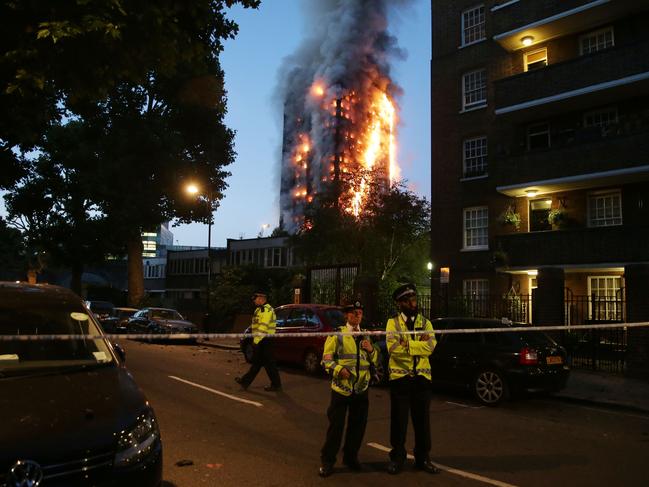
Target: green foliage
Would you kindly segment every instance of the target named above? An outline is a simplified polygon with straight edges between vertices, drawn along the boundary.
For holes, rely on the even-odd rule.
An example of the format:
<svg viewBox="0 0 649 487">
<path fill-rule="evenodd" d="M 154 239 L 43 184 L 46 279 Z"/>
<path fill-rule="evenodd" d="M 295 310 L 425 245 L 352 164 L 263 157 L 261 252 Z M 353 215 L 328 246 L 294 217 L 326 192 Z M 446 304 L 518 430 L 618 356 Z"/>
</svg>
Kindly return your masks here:
<svg viewBox="0 0 649 487">
<path fill-rule="evenodd" d="M 317 199 L 307 215 L 308 226 L 291 239 L 296 251 L 308 266 L 350 263 L 360 263 L 362 275 L 382 280 L 416 280 L 427 277 L 426 265 L 430 254 L 430 207 L 426 198 L 421 198 L 398 184 L 387 190 L 372 191 L 373 196 L 366 201 L 364 212 L 359 219 L 341 209 L 330 195 Z"/>
<path fill-rule="evenodd" d="M 548 221 L 551 225 L 561 227 L 566 223 L 567 219 L 565 210 L 561 208 L 556 208 L 550 210 L 548 214 Z"/>
<path fill-rule="evenodd" d="M 509 225 L 513 226 L 517 230 L 519 230 L 521 223 L 521 215 L 516 212 L 514 208 L 510 206 L 506 211 L 502 213 L 500 217 L 500 221 L 505 225 Z"/>
<path fill-rule="evenodd" d="M 9 227 L 4 219 L 0 216 L 0 280 L 12 280 L 17 279 L 24 280 L 26 277 L 28 262 L 27 264 L 26 245 L 23 236 L 19 230 Z"/>
<path fill-rule="evenodd" d="M 256 290 L 265 289 L 269 294 L 268 300 L 271 305 L 276 306 L 292 302 L 292 282 L 294 275 L 293 270 L 281 269 L 267 269 L 254 266 L 228 267 L 216 278 L 211 291 L 211 311 L 215 318 L 219 329 L 224 329 L 232 325 L 233 321 L 237 314 L 242 313 L 252 312 L 254 308 L 251 297 Z"/>
</svg>

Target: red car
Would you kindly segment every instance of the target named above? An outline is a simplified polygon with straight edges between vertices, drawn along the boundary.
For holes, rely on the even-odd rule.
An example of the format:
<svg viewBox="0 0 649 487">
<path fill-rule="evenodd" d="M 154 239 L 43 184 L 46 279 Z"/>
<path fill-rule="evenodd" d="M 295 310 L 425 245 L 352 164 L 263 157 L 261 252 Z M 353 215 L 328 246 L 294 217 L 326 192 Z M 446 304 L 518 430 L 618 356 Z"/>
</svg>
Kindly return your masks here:
<svg viewBox="0 0 649 487">
<path fill-rule="evenodd" d="M 284 333 L 307 333 L 335 331 L 339 327 L 345 324 L 346 320 L 341 308 L 336 306 L 313 304 L 290 304 L 276 308 L 276 332 L 279 336 Z M 326 337 L 309 337 L 273 338 L 274 342 L 274 356 L 278 362 L 301 365 L 309 373 L 315 374 L 321 370 L 321 360 Z M 252 340 L 249 336 L 241 340 L 240 346 L 247 362 L 251 362 L 253 350 Z M 250 333 L 250 327 L 245 332 Z"/>
</svg>

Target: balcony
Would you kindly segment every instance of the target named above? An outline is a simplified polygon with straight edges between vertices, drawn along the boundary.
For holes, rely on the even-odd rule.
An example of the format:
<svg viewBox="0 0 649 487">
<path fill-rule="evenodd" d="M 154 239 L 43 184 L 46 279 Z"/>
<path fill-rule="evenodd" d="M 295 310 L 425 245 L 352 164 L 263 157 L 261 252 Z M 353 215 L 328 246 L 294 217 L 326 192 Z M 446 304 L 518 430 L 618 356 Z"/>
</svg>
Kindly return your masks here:
<svg viewBox="0 0 649 487">
<path fill-rule="evenodd" d="M 570 136 L 562 141 L 559 136 L 553 136 L 553 148 L 497 159 L 490 170 L 494 175 L 498 191 L 509 196 L 525 196 L 525 190 L 532 188 L 541 193 L 549 193 L 559 191 L 569 191 L 607 185 L 625 184 L 649 178 L 649 157 L 646 152 L 646 142 L 649 138 L 649 124 L 637 126 L 630 123 L 612 128 L 605 136 L 595 127 L 597 132 L 587 129 L 571 131 Z"/>
<path fill-rule="evenodd" d="M 556 109 L 556 105 L 560 103 L 563 110 L 584 108 L 593 103 L 591 97 L 597 97 L 598 104 L 614 101 L 615 97 L 630 96 L 629 91 L 635 89 L 640 84 L 649 85 L 649 41 L 644 41 L 633 44 L 609 49 L 510 77 L 495 81 L 495 114 L 500 115 L 519 112 L 533 112 L 536 119 L 544 116 L 543 110 L 544 106 L 549 110 Z"/>
<path fill-rule="evenodd" d="M 493 24 L 494 40 L 507 50 L 512 51 L 522 48 L 521 38 L 526 37 L 532 37 L 535 44 L 546 42 L 551 39 L 576 33 L 630 14 L 642 8 L 644 2 L 638 2 L 634 0 L 536 0 L 517 2 L 502 6 L 493 11 Z"/>
<path fill-rule="evenodd" d="M 496 247 L 503 250 L 506 256 L 506 265 L 511 268 L 536 268 L 540 266 L 563 265 L 586 265 L 590 264 L 646 262 L 649 245 L 649 226 L 634 227 L 621 225 L 612 227 L 569 229 L 565 230 L 514 234 L 496 236 Z"/>
</svg>

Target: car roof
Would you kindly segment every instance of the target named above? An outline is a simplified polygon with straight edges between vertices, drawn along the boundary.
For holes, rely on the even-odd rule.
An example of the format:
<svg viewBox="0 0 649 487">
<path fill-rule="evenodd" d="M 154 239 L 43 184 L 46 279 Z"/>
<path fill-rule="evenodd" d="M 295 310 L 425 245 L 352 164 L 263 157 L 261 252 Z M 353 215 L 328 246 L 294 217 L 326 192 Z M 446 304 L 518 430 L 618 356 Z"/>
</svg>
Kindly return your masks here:
<svg viewBox="0 0 649 487">
<path fill-rule="evenodd" d="M 47 284 L 31 284 L 24 282 L 20 282 L 0 281 L 0 296 L 2 296 L 2 301 L 8 302 L 14 304 L 25 304 L 33 302 L 44 303 L 58 303 L 67 302 L 82 303 L 81 298 L 70 289 L 59 286 Z"/>
<path fill-rule="evenodd" d="M 164 311 L 170 311 L 177 312 L 177 310 L 175 309 L 168 308 L 154 307 L 150 307 L 148 308 L 144 308 L 149 310 Z"/>
</svg>

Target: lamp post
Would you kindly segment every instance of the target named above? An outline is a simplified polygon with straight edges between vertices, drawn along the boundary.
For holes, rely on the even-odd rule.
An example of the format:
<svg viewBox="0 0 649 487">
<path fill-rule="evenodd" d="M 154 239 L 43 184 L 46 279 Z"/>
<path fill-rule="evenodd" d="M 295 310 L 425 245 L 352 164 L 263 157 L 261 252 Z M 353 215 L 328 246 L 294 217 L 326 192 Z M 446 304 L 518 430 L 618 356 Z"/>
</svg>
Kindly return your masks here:
<svg viewBox="0 0 649 487">
<path fill-rule="evenodd" d="M 207 281 L 206 304 L 206 325 L 211 327 L 210 318 L 210 300 L 211 280 L 212 264 L 211 241 L 212 208 L 212 203 L 211 192 L 204 193 L 209 211 L 208 222 L 207 260 L 208 261 L 207 270 Z M 194 184 L 191 184 L 186 187 L 186 191 L 190 194 L 194 195 L 198 195 L 200 191 L 198 187 Z"/>
</svg>

